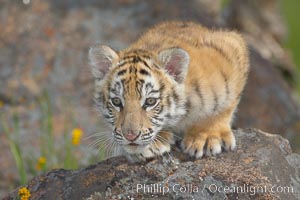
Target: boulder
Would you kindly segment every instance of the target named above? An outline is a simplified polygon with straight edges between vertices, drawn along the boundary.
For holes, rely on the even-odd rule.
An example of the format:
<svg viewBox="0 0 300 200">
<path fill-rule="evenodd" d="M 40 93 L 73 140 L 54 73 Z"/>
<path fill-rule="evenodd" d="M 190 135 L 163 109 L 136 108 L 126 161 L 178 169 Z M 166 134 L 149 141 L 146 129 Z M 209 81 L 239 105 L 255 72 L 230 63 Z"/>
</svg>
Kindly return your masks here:
<svg viewBox="0 0 300 200">
<path fill-rule="evenodd" d="M 225 152 L 215 157 L 206 157 L 196 161 L 185 154 L 183 154 L 176 145 L 170 154 L 146 162 L 133 164 L 128 162 L 124 157 L 114 157 L 85 168 L 71 171 L 62 169 L 53 170 L 43 175 L 33 178 L 26 186 L 31 193 L 32 199 L 87 199 L 91 200 L 114 199 L 224 199 L 300 199 L 300 155 L 292 153 L 289 142 L 281 136 L 269 134 L 255 129 L 238 130 L 233 131 L 237 139 L 237 149 L 232 152 Z M 17 196 L 18 189 L 17 189 L 3 199 L 15 199 Z"/>
</svg>

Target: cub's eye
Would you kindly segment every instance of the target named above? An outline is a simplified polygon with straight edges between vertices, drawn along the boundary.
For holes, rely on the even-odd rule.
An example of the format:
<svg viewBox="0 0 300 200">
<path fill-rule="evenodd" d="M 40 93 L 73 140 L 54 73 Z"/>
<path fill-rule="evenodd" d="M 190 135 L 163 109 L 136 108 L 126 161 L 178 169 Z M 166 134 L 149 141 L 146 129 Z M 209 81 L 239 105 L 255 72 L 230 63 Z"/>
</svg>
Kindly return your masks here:
<svg viewBox="0 0 300 200">
<path fill-rule="evenodd" d="M 145 104 L 143 104 L 147 107 L 150 107 L 155 105 L 157 103 L 157 99 L 155 98 L 148 98 L 145 100 Z"/>
<path fill-rule="evenodd" d="M 121 99 L 117 97 L 115 97 L 111 99 L 112 104 L 117 107 L 121 107 L 122 105 Z"/>
</svg>

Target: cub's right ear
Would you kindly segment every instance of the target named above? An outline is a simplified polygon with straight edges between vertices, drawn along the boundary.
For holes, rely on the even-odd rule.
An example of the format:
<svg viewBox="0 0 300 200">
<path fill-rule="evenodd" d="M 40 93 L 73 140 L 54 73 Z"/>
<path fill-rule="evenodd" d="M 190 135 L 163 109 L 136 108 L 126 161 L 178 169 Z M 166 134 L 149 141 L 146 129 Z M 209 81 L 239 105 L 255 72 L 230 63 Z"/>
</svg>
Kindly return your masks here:
<svg viewBox="0 0 300 200">
<path fill-rule="evenodd" d="M 110 47 L 98 44 L 92 46 L 89 51 L 89 60 L 90 64 L 92 67 L 92 72 L 94 77 L 98 79 L 100 79 L 104 77 L 109 71 L 112 66 L 113 59 L 114 60 L 119 58 L 118 54 L 113 50 Z"/>
</svg>

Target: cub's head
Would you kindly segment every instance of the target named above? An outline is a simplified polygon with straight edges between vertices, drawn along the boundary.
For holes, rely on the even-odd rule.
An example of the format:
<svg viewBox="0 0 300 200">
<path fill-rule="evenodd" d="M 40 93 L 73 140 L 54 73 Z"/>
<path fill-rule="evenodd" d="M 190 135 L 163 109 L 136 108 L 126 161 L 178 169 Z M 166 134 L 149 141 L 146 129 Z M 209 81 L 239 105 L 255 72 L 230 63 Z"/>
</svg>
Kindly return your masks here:
<svg viewBox="0 0 300 200">
<path fill-rule="evenodd" d="M 181 83 L 184 81 L 189 63 L 189 57 L 186 51 L 182 49 L 176 48 L 167 49 L 155 54 L 144 50 L 131 50 L 118 53 L 106 46 L 96 45 L 89 50 L 89 58 L 95 80 L 95 101 L 97 109 L 112 127 L 112 134 L 114 142 L 123 147 L 123 149 L 129 153 L 138 153 L 153 142 L 159 131 L 175 124 L 186 111 L 185 106 L 184 90 Z"/>
</svg>

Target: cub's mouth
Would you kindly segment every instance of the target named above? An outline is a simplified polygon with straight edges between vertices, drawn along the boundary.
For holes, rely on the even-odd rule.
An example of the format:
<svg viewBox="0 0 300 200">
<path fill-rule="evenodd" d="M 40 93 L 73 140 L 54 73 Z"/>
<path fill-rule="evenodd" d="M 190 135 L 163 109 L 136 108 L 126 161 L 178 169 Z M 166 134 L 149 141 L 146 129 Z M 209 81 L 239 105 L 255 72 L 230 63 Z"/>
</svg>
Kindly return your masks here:
<svg viewBox="0 0 300 200">
<path fill-rule="evenodd" d="M 127 145 L 135 147 L 137 146 L 141 146 L 138 144 L 134 143 L 130 143 Z"/>
</svg>

